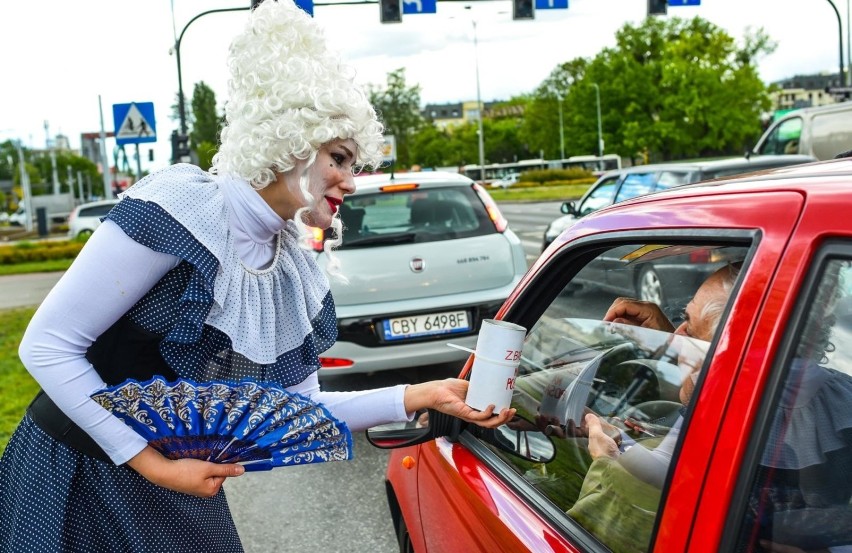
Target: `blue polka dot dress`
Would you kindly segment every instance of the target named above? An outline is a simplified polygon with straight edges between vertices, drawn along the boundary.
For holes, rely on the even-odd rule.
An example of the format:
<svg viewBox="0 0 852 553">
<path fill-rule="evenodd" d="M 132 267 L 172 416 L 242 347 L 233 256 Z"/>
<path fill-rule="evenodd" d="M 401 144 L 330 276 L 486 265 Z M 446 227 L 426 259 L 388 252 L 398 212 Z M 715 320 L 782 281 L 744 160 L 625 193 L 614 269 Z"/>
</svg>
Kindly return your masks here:
<svg viewBox="0 0 852 553">
<path fill-rule="evenodd" d="M 255 270 L 244 267 L 237 254 L 228 224 L 228 207 L 219 187 L 228 185 L 226 177 L 216 177 L 189 165 L 175 165 L 146 177 L 126 192 L 107 217 L 119 225 L 128 236 L 148 248 L 178 256 L 182 261 L 158 282 L 122 319 L 152 337 L 160 359 L 178 376 L 196 381 L 249 379 L 286 386 L 297 384 L 319 368 L 318 356 L 336 340 L 336 315 L 327 280 L 310 253 L 300 246 L 297 228 L 290 221 L 278 235 L 275 258 L 267 269 Z M 90 457 L 48 435 L 27 415 L 15 431 L 0 462 L 0 552 L 238 552 L 243 550 L 222 490 L 213 498 L 197 498 L 153 485 L 130 468 Z M 121 347 L 122 333 L 111 333 L 119 336 L 115 356 L 134 349 Z"/>
</svg>

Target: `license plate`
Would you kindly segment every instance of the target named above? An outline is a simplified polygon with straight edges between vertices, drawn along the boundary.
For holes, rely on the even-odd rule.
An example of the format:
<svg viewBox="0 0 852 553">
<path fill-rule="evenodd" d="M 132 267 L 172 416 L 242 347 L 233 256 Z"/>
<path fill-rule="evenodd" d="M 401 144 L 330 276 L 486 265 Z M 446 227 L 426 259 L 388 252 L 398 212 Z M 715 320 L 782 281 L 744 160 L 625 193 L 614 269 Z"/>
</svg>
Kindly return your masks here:
<svg viewBox="0 0 852 553">
<path fill-rule="evenodd" d="M 381 321 L 384 340 L 397 340 L 418 337 L 463 332 L 471 330 L 467 311 L 453 311 L 394 318 Z"/>
</svg>

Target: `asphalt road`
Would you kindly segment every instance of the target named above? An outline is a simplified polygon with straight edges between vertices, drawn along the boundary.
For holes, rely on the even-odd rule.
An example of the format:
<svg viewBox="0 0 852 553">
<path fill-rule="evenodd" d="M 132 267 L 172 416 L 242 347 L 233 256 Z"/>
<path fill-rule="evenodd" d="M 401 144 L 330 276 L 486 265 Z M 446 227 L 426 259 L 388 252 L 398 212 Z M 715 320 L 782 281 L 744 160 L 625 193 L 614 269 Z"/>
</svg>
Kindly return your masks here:
<svg viewBox="0 0 852 553">
<path fill-rule="evenodd" d="M 369 446 L 361 432 L 355 434 L 355 459 L 351 461 L 282 468 L 266 472 L 250 473 L 227 482 L 225 487 L 236 523 L 247 553 L 281 553 L 314 550 L 330 553 L 350 553 L 354 552 L 387 553 L 398 551 L 386 499 L 384 475 L 389 453 Z M 529 264 L 538 256 L 543 232 L 548 222 L 560 215 L 558 202 L 529 204 L 504 204 L 500 206 L 512 229 L 522 239 Z M 0 276 L 0 309 L 38 304 L 60 277 L 60 272 L 9 276 Z M 451 367 L 436 367 L 416 372 L 390 372 L 366 376 L 344 377 L 324 382 L 324 389 L 348 390 L 380 387 L 421 380 L 425 378 L 453 376 L 456 370 Z"/>
</svg>

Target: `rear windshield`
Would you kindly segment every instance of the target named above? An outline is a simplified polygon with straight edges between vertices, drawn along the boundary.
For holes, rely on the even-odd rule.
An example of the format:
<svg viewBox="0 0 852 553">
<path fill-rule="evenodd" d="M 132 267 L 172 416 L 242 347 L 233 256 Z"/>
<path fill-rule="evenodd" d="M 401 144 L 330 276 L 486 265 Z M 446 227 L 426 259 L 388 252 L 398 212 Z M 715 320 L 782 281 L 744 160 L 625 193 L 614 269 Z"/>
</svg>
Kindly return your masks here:
<svg viewBox="0 0 852 553">
<path fill-rule="evenodd" d="M 102 205 L 89 207 L 80 209 L 79 213 L 79 217 L 101 217 L 106 215 L 114 206 L 114 204 L 110 204 L 106 205 Z"/>
<path fill-rule="evenodd" d="M 344 227 L 342 248 L 371 247 L 402 243 L 420 243 L 478 236 L 497 232 L 479 198 L 471 187 L 465 186 L 425 189 L 385 193 L 363 194 L 347 197 L 339 210 Z"/>
</svg>

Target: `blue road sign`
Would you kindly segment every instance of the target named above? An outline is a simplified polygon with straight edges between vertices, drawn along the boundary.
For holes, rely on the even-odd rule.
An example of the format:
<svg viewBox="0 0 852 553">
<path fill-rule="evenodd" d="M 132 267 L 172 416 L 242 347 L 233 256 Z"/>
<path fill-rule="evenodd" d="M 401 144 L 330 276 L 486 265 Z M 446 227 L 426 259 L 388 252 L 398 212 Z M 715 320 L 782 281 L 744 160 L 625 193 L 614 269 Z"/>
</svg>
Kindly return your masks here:
<svg viewBox="0 0 852 553">
<path fill-rule="evenodd" d="M 535 10 L 554 9 L 568 9 L 568 0 L 535 0 Z"/>
<path fill-rule="evenodd" d="M 296 5 L 313 17 L 314 15 L 314 5 L 313 0 L 295 0 Z"/>
<path fill-rule="evenodd" d="M 668 0 L 667 2 L 668 6 L 672 7 L 683 6 L 700 6 L 700 0 Z"/>
<path fill-rule="evenodd" d="M 434 14 L 437 10 L 437 0 L 403 0 L 403 14 Z"/>
<path fill-rule="evenodd" d="M 113 104 L 113 112 L 115 129 L 114 134 L 117 145 L 146 143 L 156 142 L 156 123 L 154 115 L 154 106 L 152 102 L 131 103 L 125 104 Z"/>
</svg>

